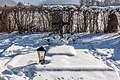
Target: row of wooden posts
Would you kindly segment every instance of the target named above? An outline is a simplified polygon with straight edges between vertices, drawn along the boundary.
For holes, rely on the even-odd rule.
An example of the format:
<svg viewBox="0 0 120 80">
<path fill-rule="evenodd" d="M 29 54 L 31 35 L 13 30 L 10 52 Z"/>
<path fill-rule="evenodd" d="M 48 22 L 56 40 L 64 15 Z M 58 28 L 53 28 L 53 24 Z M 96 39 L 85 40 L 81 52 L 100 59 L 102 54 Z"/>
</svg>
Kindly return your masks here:
<svg viewBox="0 0 120 80">
<path fill-rule="evenodd" d="M 0 32 L 9 32 L 18 31 L 19 33 L 32 32 L 47 31 L 45 32 L 61 33 L 80 32 L 89 32 L 93 33 L 100 32 L 117 32 L 119 31 L 120 23 L 120 12 L 118 11 L 109 11 L 94 12 L 87 10 L 85 10 L 83 11 L 78 8 L 76 9 L 71 8 L 67 8 L 62 10 L 51 10 L 45 7 L 35 6 L 26 7 L 28 6 L 17 7 L 17 6 L 15 7 L 0 7 Z"/>
</svg>

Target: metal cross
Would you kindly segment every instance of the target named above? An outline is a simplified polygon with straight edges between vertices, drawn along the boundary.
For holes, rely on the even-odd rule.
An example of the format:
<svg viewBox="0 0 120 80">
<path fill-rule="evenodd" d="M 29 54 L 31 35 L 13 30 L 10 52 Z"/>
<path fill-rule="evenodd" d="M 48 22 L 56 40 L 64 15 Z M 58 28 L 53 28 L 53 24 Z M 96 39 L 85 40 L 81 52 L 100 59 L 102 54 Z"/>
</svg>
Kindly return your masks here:
<svg viewBox="0 0 120 80">
<path fill-rule="evenodd" d="M 60 35 L 63 39 L 63 29 L 64 25 L 70 25 L 70 22 L 65 22 L 64 23 L 63 18 L 59 18 L 61 19 L 57 22 L 52 22 L 52 25 L 59 25 L 60 31 Z"/>
</svg>

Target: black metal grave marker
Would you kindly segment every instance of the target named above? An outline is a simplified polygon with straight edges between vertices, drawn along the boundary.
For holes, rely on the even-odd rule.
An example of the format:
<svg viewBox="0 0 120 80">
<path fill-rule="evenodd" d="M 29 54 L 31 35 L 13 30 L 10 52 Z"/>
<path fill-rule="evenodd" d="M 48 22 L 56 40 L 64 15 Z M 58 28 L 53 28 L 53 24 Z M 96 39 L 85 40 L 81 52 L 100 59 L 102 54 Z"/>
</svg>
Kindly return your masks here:
<svg viewBox="0 0 120 80">
<path fill-rule="evenodd" d="M 70 22 L 64 22 L 61 14 L 60 13 L 60 18 L 58 22 L 52 22 L 52 25 L 58 25 L 60 29 L 60 35 L 63 39 L 63 29 L 64 25 L 70 25 Z"/>
</svg>

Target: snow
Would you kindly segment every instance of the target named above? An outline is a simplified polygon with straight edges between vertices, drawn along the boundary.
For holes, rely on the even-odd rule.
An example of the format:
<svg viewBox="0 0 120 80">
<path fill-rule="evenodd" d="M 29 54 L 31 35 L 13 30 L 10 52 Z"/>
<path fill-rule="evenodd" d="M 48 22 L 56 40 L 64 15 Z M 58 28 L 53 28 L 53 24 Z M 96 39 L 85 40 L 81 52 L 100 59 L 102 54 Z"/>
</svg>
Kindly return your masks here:
<svg viewBox="0 0 120 80">
<path fill-rule="evenodd" d="M 30 34 L 32 33 L 28 33 L 26 34 L 0 34 L 0 80 L 119 80 L 120 68 L 120 57 L 119 51 L 120 43 L 119 41 L 120 37 L 119 33 L 112 33 L 106 34 L 102 33 L 96 34 L 90 34 L 86 33 L 82 34 L 83 33 L 71 35 L 69 34 L 64 34 L 64 38 L 60 40 L 60 36 L 56 34 L 49 35 L 49 33 L 36 33 Z M 41 46 L 44 46 L 47 50 L 47 52 L 45 58 L 45 64 L 43 65 L 39 64 L 37 49 L 37 48 Z"/>
<path fill-rule="evenodd" d="M 80 11 L 85 11 L 94 12 L 98 13 L 96 12 L 107 12 L 116 11 L 120 11 L 120 6 L 108 6 L 106 7 L 94 6 L 85 7 L 87 6 L 81 6 Z M 74 11 L 78 10 L 78 7 L 80 6 L 76 5 L 43 5 L 44 8 L 45 6 L 45 11 L 48 12 L 50 10 L 70 10 Z"/>
<path fill-rule="evenodd" d="M 49 51 L 48 50 L 48 55 L 74 55 L 72 56 L 76 55 L 76 54 L 75 50 L 73 46 L 61 45 L 63 46 L 59 46 L 51 47 Z"/>
<path fill-rule="evenodd" d="M 42 75 L 38 75 L 40 76 L 34 78 L 33 80 L 40 80 L 38 79 L 47 80 L 114 80 L 115 78 L 112 73 L 113 72 L 103 72 L 105 73 L 99 72 L 69 72 L 63 71 L 62 73 L 60 72 L 51 72 L 45 71 L 47 72 L 41 72 L 37 73 Z M 116 79 L 118 80 L 117 77 Z M 52 75 L 49 75 L 50 74 Z M 107 76 L 104 76 L 105 75 Z"/>
<path fill-rule="evenodd" d="M 14 75 L 7 75 L 0 77 L 0 80 L 25 80 L 25 79 L 19 76 L 12 74 Z"/>
</svg>

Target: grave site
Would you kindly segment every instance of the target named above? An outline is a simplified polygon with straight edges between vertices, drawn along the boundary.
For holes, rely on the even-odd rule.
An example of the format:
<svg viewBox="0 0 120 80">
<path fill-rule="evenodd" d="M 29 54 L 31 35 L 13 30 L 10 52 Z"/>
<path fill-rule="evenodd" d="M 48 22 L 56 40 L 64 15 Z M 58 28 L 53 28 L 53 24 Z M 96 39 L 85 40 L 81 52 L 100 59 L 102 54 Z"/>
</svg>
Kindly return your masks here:
<svg viewBox="0 0 120 80">
<path fill-rule="evenodd" d="M 58 4 L 35 6 L 27 6 L 20 3 L 16 6 L 4 6 L 0 7 L 0 80 L 120 80 L 120 23 L 120 6 L 102 6 L 104 7 L 96 6 L 85 6 L 66 4 L 58 5 Z"/>
<path fill-rule="evenodd" d="M 107 59 L 107 58 L 113 56 L 111 55 L 115 53 L 113 49 L 117 50 L 117 46 L 116 48 L 113 47 L 109 48 L 109 46 L 114 44 L 107 44 L 108 40 L 105 38 L 110 36 L 109 43 L 112 41 L 116 41 L 116 37 L 119 37 L 119 34 L 110 33 L 108 34 L 98 34 L 97 36 L 93 35 L 85 34 L 75 34 L 78 36 L 82 35 L 82 39 L 77 39 L 79 40 L 74 43 L 70 42 L 69 45 L 66 39 L 61 41 L 58 39 L 62 37 L 55 35 L 49 37 L 51 41 L 49 45 L 46 39 L 40 39 L 40 36 L 44 38 L 43 34 L 45 35 L 49 33 L 33 33 L 35 34 L 14 35 L 11 39 L 11 35 L 6 34 L 5 33 L 3 38 L 6 43 L 7 44 L 1 43 L 2 48 L 1 53 L 3 49 L 5 53 L 2 53 L 0 61 L 1 66 L 0 69 L 1 74 L 0 77 L 1 80 L 18 80 L 16 79 L 23 80 L 30 80 L 28 79 L 35 80 L 91 80 L 119 80 L 119 60 L 115 61 L 111 59 Z M 3 46 L 10 44 L 12 45 L 8 47 L 7 48 Z M 96 45 L 91 45 L 90 41 L 94 41 L 92 42 Z M 42 51 L 39 50 L 42 45 L 43 47 Z M 66 34 L 66 36 L 71 36 L 68 34 Z M 52 39 L 53 37 L 53 36 L 57 39 Z M 105 43 L 101 41 L 105 41 L 107 43 Z M 96 50 L 92 49 L 96 47 Z M 40 56 L 44 56 L 44 59 L 42 57 Z M 38 51 L 40 52 L 38 54 L 37 50 Z M 114 37 L 114 38 L 111 37 L 115 36 Z M 15 39 L 15 40 L 12 39 L 16 38 Z M 6 36 L 7 38 L 4 37 Z M 91 39 L 89 38 L 92 37 Z M 105 46 L 106 48 L 103 47 Z M 117 53 L 120 51 L 116 52 Z M 44 61 L 42 62 L 43 59 Z"/>
</svg>

